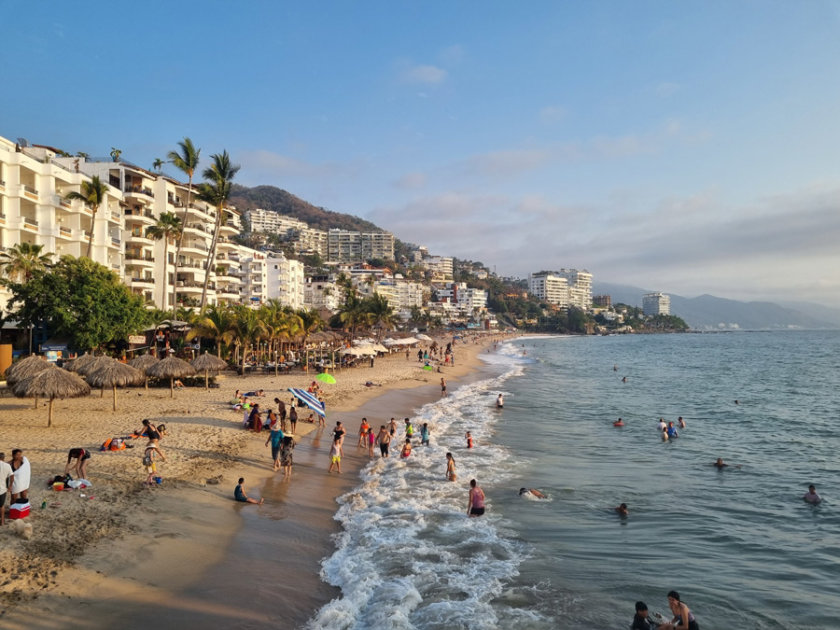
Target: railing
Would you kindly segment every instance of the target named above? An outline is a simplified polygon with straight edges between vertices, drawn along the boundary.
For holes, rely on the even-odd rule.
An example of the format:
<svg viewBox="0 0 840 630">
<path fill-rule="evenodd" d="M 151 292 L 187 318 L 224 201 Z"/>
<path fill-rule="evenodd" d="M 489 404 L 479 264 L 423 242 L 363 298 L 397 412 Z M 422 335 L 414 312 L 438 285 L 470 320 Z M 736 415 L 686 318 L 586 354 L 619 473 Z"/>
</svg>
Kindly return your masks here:
<svg viewBox="0 0 840 630">
<path fill-rule="evenodd" d="M 38 190 L 34 188 L 24 184 L 22 187 L 24 191 L 33 195 L 37 196 L 39 195 L 39 191 Z"/>
<path fill-rule="evenodd" d="M 63 197 L 59 196 L 58 198 L 58 202 L 60 206 L 67 208 L 71 208 L 72 204 L 70 200 L 66 199 Z"/>
<path fill-rule="evenodd" d="M 148 278 L 132 277 L 131 281 L 134 283 L 149 283 L 153 284 L 154 283 L 154 279 L 152 278 Z"/>
<path fill-rule="evenodd" d="M 121 244 L 121 240 L 118 238 L 116 238 L 112 237 L 111 240 L 112 244 L 116 246 L 118 246 Z"/>
<path fill-rule="evenodd" d="M 154 198 L 154 194 L 152 190 L 148 188 L 144 188 L 139 186 L 134 186 L 126 185 L 123 192 L 133 193 L 137 193 L 145 195 Z"/>
<path fill-rule="evenodd" d="M 71 235 L 73 231 L 69 228 L 63 226 L 59 226 L 59 230 L 61 234 L 66 235 Z"/>
<path fill-rule="evenodd" d="M 154 262 L 154 257 L 150 254 L 140 254 L 126 252 L 125 257 L 128 260 L 142 260 L 152 262 Z"/>
<path fill-rule="evenodd" d="M 37 227 L 39 224 L 37 220 L 32 218 L 26 217 L 22 217 L 23 223 L 30 226 Z"/>
</svg>

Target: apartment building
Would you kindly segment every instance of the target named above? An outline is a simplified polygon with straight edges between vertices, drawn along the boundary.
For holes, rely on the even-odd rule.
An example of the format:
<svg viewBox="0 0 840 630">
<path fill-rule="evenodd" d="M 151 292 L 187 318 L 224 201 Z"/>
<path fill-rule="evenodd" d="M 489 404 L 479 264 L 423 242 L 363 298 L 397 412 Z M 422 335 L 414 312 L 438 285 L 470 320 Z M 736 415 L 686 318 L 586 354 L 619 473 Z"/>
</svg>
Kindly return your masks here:
<svg viewBox="0 0 840 630">
<path fill-rule="evenodd" d="M 319 276 L 307 278 L 304 285 L 304 307 L 318 310 L 325 309 L 335 313 L 343 302 L 343 290 L 330 276 Z"/>
<path fill-rule="evenodd" d="M 281 304 L 289 306 L 295 309 L 303 308 L 305 303 L 305 288 L 304 265 L 301 261 L 287 259 L 282 253 L 270 253 L 266 259 L 267 288 L 266 292 L 268 299 L 278 299 Z"/>
<path fill-rule="evenodd" d="M 455 306 L 459 312 L 470 314 L 486 310 L 488 293 L 480 289 L 468 287 L 466 283 L 453 283 L 447 283 L 436 291 L 439 302 L 449 303 Z"/>
<path fill-rule="evenodd" d="M 453 280 L 453 274 L 454 270 L 452 257 L 432 256 L 422 259 L 421 266 L 430 272 L 432 281 L 439 281 L 444 282 Z"/>
<path fill-rule="evenodd" d="M 545 271 L 529 275 L 529 292 L 538 299 L 561 308 L 567 308 L 571 306 L 586 310 L 592 307 L 592 274 L 585 270 L 580 271 L 575 269 L 562 269 L 558 271 Z"/>
<path fill-rule="evenodd" d="M 330 229 L 327 234 L 327 258 L 328 262 L 345 263 L 362 262 L 373 259 L 393 260 L 394 256 L 394 235 L 386 232 L 373 232 L 367 233 L 338 229 Z"/>
<path fill-rule="evenodd" d="M 645 316 L 666 315 L 670 315 L 670 296 L 659 292 L 644 294 L 643 297 L 643 312 Z"/>
<path fill-rule="evenodd" d="M 240 302 L 256 307 L 268 301 L 268 286 L 267 253 L 247 249 L 239 254 L 241 287 L 240 292 Z"/>
</svg>

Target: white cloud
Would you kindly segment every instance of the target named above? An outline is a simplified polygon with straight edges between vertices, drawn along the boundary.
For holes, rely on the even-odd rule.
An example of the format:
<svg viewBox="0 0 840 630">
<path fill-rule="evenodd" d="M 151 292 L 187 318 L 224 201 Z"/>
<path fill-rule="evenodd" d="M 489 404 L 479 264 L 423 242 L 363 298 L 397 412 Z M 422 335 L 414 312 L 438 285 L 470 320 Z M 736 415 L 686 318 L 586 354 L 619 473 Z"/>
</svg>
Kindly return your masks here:
<svg viewBox="0 0 840 630">
<path fill-rule="evenodd" d="M 394 184 L 397 188 L 409 190 L 415 190 L 425 188 L 427 181 L 427 175 L 421 172 L 413 172 L 411 173 L 406 173 L 395 181 Z"/>
<path fill-rule="evenodd" d="M 443 83 L 446 79 L 448 75 L 447 71 L 436 66 L 430 65 L 412 65 L 402 68 L 400 75 L 401 81 L 408 83 L 430 85 L 437 85 Z"/>
</svg>

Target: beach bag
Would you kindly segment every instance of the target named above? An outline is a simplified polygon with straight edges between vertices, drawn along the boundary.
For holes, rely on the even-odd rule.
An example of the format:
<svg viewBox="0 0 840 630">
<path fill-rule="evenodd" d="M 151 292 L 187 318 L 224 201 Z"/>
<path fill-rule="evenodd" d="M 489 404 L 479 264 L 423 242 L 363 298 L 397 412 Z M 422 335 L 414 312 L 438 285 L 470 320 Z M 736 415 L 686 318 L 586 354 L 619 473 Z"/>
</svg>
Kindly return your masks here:
<svg viewBox="0 0 840 630">
<path fill-rule="evenodd" d="M 144 454 L 142 462 L 144 466 L 151 466 L 152 464 L 152 458 L 150 454 Z"/>
</svg>

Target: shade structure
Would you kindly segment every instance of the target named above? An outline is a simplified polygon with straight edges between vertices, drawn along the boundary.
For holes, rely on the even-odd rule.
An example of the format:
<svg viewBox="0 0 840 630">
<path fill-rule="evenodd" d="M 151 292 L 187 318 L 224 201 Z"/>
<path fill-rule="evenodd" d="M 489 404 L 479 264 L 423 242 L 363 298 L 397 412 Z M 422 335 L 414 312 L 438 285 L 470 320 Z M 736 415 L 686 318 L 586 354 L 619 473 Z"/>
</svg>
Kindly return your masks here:
<svg viewBox="0 0 840 630">
<path fill-rule="evenodd" d="M 72 372 L 78 372 L 80 368 L 84 367 L 88 363 L 98 358 L 88 353 L 86 353 L 81 356 L 66 363 L 64 368 Z"/>
<path fill-rule="evenodd" d="M 203 371 L 205 378 L 205 389 L 209 389 L 209 372 L 218 372 L 222 371 L 228 367 L 227 362 L 220 358 L 205 351 L 204 353 L 192 361 L 191 364 L 197 371 Z"/>
<path fill-rule="evenodd" d="M 17 361 L 7 368 L 5 375 L 7 383 L 10 386 L 51 366 L 44 358 L 36 355 L 32 355 L 24 359 Z"/>
<path fill-rule="evenodd" d="M 324 383 L 331 384 L 336 384 L 336 379 L 331 374 L 325 373 L 320 373 L 314 378 L 317 380 Z"/>
<path fill-rule="evenodd" d="M 80 366 L 76 365 L 74 371 L 78 374 L 84 377 L 103 367 L 107 366 L 115 360 L 110 357 L 104 356 L 97 356 L 85 362 Z"/>
<path fill-rule="evenodd" d="M 135 358 L 128 362 L 128 365 L 140 371 L 143 375 L 145 388 L 148 389 L 148 375 L 146 374 L 146 370 L 153 365 L 157 364 L 161 360 L 150 354 L 144 354 Z"/>
<path fill-rule="evenodd" d="M 48 427 L 51 426 L 54 399 L 84 396 L 90 394 L 90 387 L 81 377 L 51 364 L 47 369 L 20 381 L 11 389 L 17 397 L 44 397 L 49 399 Z"/>
<path fill-rule="evenodd" d="M 297 398 L 303 402 L 308 407 L 321 416 L 325 416 L 325 406 L 312 394 L 303 389 L 297 388 L 288 388 L 289 391 Z"/>
<path fill-rule="evenodd" d="M 104 388 L 105 387 L 111 387 L 113 392 L 113 411 L 117 411 L 117 387 L 120 386 L 138 384 L 144 380 L 145 375 L 135 368 L 112 359 L 107 362 L 98 362 L 98 367 L 94 370 L 87 373 L 85 377 L 87 381 L 91 386 Z"/>
<path fill-rule="evenodd" d="M 420 333 L 422 334 L 419 334 L 415 335 L 416 339 L 423 341 L 432 341 L 432 338 L 427 335 Z"/>
<path fill-rule="evenodd" d="M 174 379 L 191 376 L 196 373 L 195 368 L 187 362 L 174 356 L 170 356 L 160 361 L 151 367 L 147 368 L 146 373 L 150 376 L 158 378 L 170 378 L 170 394 L 174 399 Z"/>
</svg>

